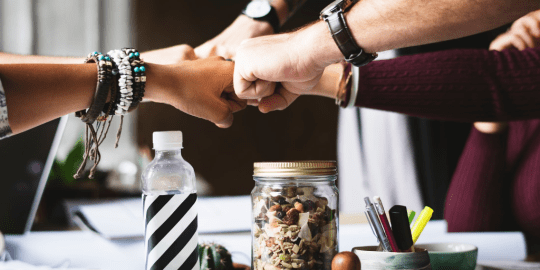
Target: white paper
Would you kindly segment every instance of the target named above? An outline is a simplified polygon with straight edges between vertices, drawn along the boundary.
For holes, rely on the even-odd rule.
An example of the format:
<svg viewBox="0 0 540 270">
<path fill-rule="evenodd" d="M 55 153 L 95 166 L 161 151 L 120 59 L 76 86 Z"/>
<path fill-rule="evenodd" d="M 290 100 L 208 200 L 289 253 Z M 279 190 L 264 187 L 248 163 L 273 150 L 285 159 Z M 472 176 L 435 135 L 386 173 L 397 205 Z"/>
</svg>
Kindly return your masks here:
<svg viewBox="0 0 540 270">
<path fill-rule="evenodd" d="M 497 270 L 501 269 L 508 270 L 525 270 L 540 269 L 540 263 L 536 262 L 511 261 L 479 261 L 477 264 L 477 269 L 488 270 Z"/>
<path fill-rule="evenodd" d="M 19 261 L 10 261 L 6 262 L 0 262 L 0 270 L 61 270 L 83 270 L 85 269 L 77 268 L 67 268 L 63 267 L 59 268 L 54 268 L 46 266 L 35 266 Z"/>
<path fill-rule="evenodd" d="M 83 205 L 79 207 L 79 210 L 94 229 L 106 238 L 111 239 L 142 238 L 144 234 L 144 226 L 142 204 L 142 199 L 129 199 L 91 205 Z M 227 197 L 199 197 L 197 202 L 198 220 L 198 233 L 238 232 L 243 231 L 250 231 L 251 221 L 251 200 L 250 196 L 229 196 Z"/>
<path fill-rule="evenodd" d="M 104 237 L 110 239 L 135 238 L 142 238 L 144 233 L 144 226 L 142 212 L 142 203 L 140 199 L 131 199 L 129 200 L 125 200 L 107 203 L 80 206 L 79 210 L 94 229 Z"/>
</svg>

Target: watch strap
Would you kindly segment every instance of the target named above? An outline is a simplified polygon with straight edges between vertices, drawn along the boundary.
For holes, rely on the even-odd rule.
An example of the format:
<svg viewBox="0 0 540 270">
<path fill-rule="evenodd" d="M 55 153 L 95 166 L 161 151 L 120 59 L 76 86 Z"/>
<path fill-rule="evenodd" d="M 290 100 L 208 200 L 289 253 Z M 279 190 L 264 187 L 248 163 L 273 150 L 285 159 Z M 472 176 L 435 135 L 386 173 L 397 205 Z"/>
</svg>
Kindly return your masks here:
<svg viewBox="0 0 540 270">
<path fill-rule="evenodd" d="M 344 56 L 346 61 L 356 66 L 361 66 L 365 65 L 374 60 L 377 56 L 377 54 L 366 53 L 361 47 L 357 45 L 347 25 L 344 17 L 343 12 L 339 11 L 332 14 L 329 16 L 323 18 L 327 23 L 331 34 L 338 47 Z"/>
<path fill-rule="evenodd" d="M 278 33 L 280 29 L 280 23 L 278 14 L 276 10 L 273 6 L 270 5 L 270 11 L 265 16 L 261 17 L 252 17 L 246 13 L 246 9 L 243 10 L 241 14 L 245 15 L 250 18 L 255 20 L 260 21 L 268 22 L 271 26 L 273 29 L 274 33 Z"/>
</svg>

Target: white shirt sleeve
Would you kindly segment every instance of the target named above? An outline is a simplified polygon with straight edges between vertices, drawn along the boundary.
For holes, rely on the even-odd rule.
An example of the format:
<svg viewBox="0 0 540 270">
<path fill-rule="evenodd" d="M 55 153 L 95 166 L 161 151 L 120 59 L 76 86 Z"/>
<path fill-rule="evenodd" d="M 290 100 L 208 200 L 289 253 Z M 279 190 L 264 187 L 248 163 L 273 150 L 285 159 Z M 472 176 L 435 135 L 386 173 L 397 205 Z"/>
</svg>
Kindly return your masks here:
<svg viewBox="0 0 540 270">
<path fill-rule="evenodd" d="M 12 131 L 9 125 L 8 116 L 7 103 L 6 101 L 4 89 L 0 80 L 0 139 L 2 139 L 8 137 L 12 134 Z"/>
</svg>

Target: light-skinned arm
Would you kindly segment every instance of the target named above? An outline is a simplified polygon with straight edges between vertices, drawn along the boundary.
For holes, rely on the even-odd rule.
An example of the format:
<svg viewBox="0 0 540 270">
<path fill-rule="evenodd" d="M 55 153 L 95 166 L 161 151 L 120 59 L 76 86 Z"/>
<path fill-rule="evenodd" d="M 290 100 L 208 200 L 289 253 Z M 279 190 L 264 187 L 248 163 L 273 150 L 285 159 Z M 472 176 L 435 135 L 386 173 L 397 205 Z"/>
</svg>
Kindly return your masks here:
<svg viewBox="0 0 540 270">
<path fill-rule="evenodd" d="M 0 79 L 5 91 L 9 123 L 14 135 L 62 116 L 89 107 L 95 91 L 97 79 L 97 69 L 95 64 L 0 64 Z M 145 96 L 145 100 L 169 104 L 184 112 L 210 121 L 221 127 L 231 126 L 233 119 L 232 113 L 245 107 L 245 103 L 235 97 L 232 87 L 232 73 L 235 65 L 218 57 L 205 59 L 192 61 L 185 61 L 181 64 L 175 65 L 162 65 L 147 63 L 147 80 Z"/>
<path fill-rule="evenodd" d="M 217 36 L 199 46 L 195 49 L 196 55 L 201 58 L 205 58 L 211 56 L 220 56 L 232 59 L 236 56 L 236 50 L 242 41 L 247 39 L 267 35 L 274 34 L 274 30 L 268 22 L 260 21 L 249 18 L 246 15 L 240 14 L 233 23 Z M 308 0 L 274 0 L 270 3 L 276 10 L 281 26 Z"/>
<path fill-rule="evenodd" d="M 493 0 L 442 0 L 438 1 L 422 0 L 362 0 L 353 6 L 345 15 L 346 20 L 356 42 L 367 52 L 375 52 L 404 47 L 419 45 L 462 37 L 489 30 L 510 22 L 537 8 L 540 0 L 509 0 L 505 1 Z M 331 36 L 325 22 L 318 21 L 313 24 L 291 33 L 255 38 L 243 42 L 237 52 L 234 79 L 235 91 L 239 97 L 249 99 L 260 99 L 259 108 L 262 112 L 285 109 L 301 94 L 309 93 L 317 83 L 325 67 L 344 58 Z M 268 82 L 281 82 L 281 86 L 274 89 L 274 84 Z"/>
</svg>

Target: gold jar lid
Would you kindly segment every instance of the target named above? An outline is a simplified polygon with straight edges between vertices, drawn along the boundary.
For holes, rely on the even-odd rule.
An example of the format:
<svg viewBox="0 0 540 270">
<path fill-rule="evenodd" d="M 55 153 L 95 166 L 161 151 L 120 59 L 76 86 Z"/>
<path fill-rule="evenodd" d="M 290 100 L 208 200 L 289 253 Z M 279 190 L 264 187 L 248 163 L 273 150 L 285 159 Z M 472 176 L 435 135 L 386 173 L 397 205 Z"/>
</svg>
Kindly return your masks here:
<svg viewBox="0 0 540 270">
<path fill-rule="evenodd" d="M 320 176 L 337 175 L 337 165 L 336 161 L 326 161 L 300 161 L 278 162 L 254 162 L 254 176 L 261 177 L 282 177 L 305 176 Z"/>
</svg>

